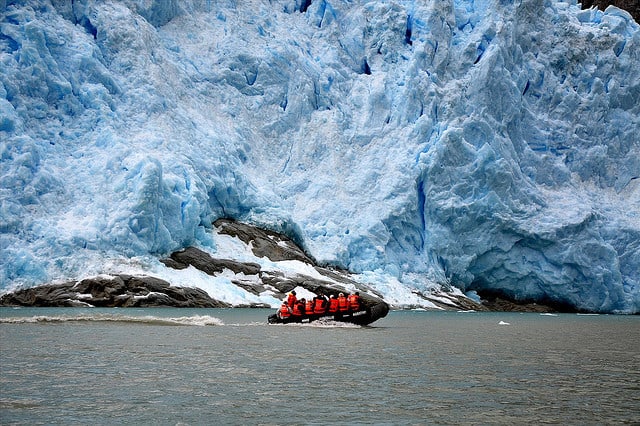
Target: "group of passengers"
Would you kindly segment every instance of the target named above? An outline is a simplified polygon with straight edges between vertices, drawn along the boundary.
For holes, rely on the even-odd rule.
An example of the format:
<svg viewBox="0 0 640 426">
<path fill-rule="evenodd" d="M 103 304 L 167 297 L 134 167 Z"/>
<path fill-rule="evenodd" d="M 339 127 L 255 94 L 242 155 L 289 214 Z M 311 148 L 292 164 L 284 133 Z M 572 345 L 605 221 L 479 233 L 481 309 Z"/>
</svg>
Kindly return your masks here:
<svg viewBox="0 0 640 426">
<path fill-rule="evenodd" d="M 337 297 L 332 294 L 328 299 L 324 294 L 320 293 L 312 299 L 306 300 L 305 298 L 297 299 L 295 290 L 289 293 L 287 297 L 283 302 L 277 314 L 279 318 L 285 320 L 302 321 L 303 318 L 308 318 L 310 321 L 319 317 L 327 315 L 348 315 L 360 311 L 361 305 L 359 291 L 347 296 L 343 293 L 339 293 Z"/>
</svg>

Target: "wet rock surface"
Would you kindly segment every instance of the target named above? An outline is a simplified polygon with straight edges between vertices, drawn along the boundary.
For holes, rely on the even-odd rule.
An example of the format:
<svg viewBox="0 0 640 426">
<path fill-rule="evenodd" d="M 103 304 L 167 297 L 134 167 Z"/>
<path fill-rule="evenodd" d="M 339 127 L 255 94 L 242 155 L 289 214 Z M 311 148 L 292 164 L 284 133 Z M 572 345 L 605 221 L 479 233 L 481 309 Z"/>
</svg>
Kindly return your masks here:
<svg viewBox="0 0 640 426">
<path fill-rule="evenodd" d="M 142 276 L 116 275 L 90 278 L 75 282 L 46 285 L 25 289 L 3 295 L 0 299 L 0 306 L 66 307 L 147 307 L 164 306 L 198 308 L 209 308 L 228 307 L 229 305 L 211 298 L 205 291 L 197 288 L 172 286 L 166 281 L 150 276 Z"/>
<path fill-rule="evenodd" d="M 176 269 L 184 269 L 191 265 L 200 270 L 210 275 L 214 276 L 221 273 L 226 269 L 230 270 L 236 274 L 255 275 L 260 272 L 260 264 L 245 262 L 240 262 L 228 259 L 223 259 L 215 258 L 205 252 L 194 247 L 185 248 L 187 249 L 172 253 L 170 257 L 160 260 L 167 266 Z"/>
<path fill-rule="evenodd" d="M 574 308 L 566 304 L 555 303 L 552 301 L 541 302 L 525 301 L 515 301 L 510 299 L 503 293 L 484 291 L 479 293 L 483 306 L 490 311 L 511 312 L 523 312 L 546 313 L 572 313 L 579 312 Z"/>
<path fill-rule="evenodd" d="M 258 257 L 266 257 L 273 261 L 292 260 L 298 260 L 310 264 L 316 264 L 299 246 L 288 237 L 280 233 L 261 229 L 257 227 L 246 224 L 229 219 L 219 219 L 213 222 L 219 233 L 228 235 L 238 238 L 246 244 L 251 246 L 253 253 Z"/>
</svg>

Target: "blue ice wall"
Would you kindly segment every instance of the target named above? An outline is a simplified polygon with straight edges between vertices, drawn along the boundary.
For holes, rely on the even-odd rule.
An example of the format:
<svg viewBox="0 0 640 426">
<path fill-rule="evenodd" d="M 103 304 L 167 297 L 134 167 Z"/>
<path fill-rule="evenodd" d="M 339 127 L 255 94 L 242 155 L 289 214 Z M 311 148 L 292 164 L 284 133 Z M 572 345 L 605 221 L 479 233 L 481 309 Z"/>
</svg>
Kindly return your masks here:
<svg viewBox="0 0 640 426">
<path fill-rule="evenodd" d="M 638 312 L 640 305 L 640 31 L 628 13 L 616 8 L 580 10 L 576 3 L 549 1 L 445 1 L 429 2 L 267 1 L 225 2 L 128 0 L 119 2 L 7 1 L 0 16 L 0 289 L 108 272 L 114 265 L 162 255 L 194 243 L 215 249 L 208 232 L 216 217 L 232 217 L 284 231 L 299 240 L 318 261 L 397 278 L 408 287 L 422 291 L 436 283 L 468 290 L 494 290 L 514 298 L 552 301 L 598 312 Z"/>
</svg>

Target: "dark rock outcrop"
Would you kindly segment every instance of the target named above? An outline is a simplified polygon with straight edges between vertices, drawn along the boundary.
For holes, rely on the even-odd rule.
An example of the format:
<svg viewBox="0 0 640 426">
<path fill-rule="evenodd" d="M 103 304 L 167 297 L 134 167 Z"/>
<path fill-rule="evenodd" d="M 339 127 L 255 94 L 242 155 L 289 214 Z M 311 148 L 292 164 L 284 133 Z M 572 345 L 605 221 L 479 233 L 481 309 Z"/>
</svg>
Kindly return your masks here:
<svg viewBox="0 0 640 426">
<path fill-rule="evenodd" d="M 214 224 L 220 234 L 225 234 L 238 238 L 246 244 L 251 246 L 253 253 L 258 257 L 266 257 L 273 261 L 292 260 L 298 260 L 310 264 L 316 264 L 298 245 L 285 235 L 272 231 L 265 230 L 249 225 L 229 219 L 217 219 Z"/>
<path fill-rule="evenodd" d="M 197 288 L 171 286 L 168 282 L 154 277 L 146 276 L 142 277 L 125 275 L 101 276 L 74 282 L 46 285 L 21 290 L 0 296 L 0 306 L 68 307 L 80 307 L 84 306 L 105 307 L 149 307 L 164 306 L 198 308 L 207 308 L 228 307 L 229 305 L 211 298 L 205 291 Z"/>
<path fill-rule="evenodd" d="M 594 6 L 603 11 L 610 5 L 612 5 L 625 10 L 631 14 L 635 21 L 640 23 L 640 0 L 582 0 L 582 8 L 586 9 Z"/>
<path fill-rule="evenodd" d="M 549 300 L 535 302 L 530 300 L 515 300 L 511 299 L 506 295 L 500 292 L 490 291 L 479 291 L 478 293 L 481 298 L 483 304 L 489 311 L 512 312 L 523 312 L 546 313 L 572 313 L 579 312 L 573 307 L 567 304 L 559 303 Z"/>
<path fill-rule="evenodd" d="M 221 273 L 226 269 L 230 270 L 236 274 L 255 275 L 260 274 L 260 265 L 255 263 L 234 261 L 234 260 L 214 258 L 207 253 L 194 247 L 185 248 L 187 249 L 172 253 L 169 258 L 160 260 L 167 266 L 176 269 L 184 269 L 191 265 L 200 270 L 212 276 Z"/>
</svg>

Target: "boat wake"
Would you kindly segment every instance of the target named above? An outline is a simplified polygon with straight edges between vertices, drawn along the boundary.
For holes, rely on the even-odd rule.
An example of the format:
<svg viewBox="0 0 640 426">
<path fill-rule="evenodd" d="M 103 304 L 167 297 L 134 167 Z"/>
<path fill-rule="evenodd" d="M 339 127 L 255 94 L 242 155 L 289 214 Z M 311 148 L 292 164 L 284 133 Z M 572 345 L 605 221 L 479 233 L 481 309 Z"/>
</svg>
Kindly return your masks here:
<svg viewBox="0 0 640 426">
<path fill-rule="evenodd" d="M 20 317 L 0 318 L 0 324 L 17 324 L 40 323 L 57 323 L 80 322 L 101 322 L 128 323 L 152 325 L 162 325 L 173 326 L 177 325 L 186 326 L 215 326 L 224 325 L 222 320 L 213 316 L 201 315 L 164 318 L 166 317 L 148 316 L 139 316 L 104 314 L 96 314 L 86 315 L 65 315 Z"/>
</svg>

